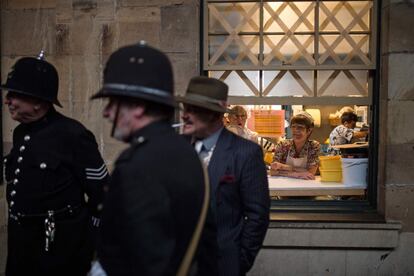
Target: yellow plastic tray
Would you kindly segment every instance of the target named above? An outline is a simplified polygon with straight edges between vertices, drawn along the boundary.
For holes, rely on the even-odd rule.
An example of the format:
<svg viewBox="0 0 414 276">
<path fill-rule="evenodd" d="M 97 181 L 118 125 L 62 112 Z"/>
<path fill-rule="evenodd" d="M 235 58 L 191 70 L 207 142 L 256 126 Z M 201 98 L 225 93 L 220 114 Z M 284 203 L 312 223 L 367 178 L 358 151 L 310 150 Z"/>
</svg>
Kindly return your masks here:
<svg viewBox="0 0 414 276">
<path fill-rule="evenodd" d="M 339 156 L 321 156 L 319 157 L 320 165 L 321 169 L 328 170 L 341 170 L 342 166 L 341 157 Z"/>
<path fill-rule="evenodd" d="M 336 170 L 324 169 L 320 169 L 321 179 L 322 182 L 342 182 L 342 170 Z"/>
</svg>

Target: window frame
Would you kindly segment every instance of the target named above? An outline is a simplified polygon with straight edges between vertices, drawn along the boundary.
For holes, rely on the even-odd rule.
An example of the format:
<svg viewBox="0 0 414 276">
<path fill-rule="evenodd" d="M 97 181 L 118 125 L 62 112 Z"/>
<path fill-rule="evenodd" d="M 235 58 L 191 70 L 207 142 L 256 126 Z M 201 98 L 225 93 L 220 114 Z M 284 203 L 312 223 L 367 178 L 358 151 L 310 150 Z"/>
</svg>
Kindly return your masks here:
<svg viewBox="0 0 414 276">
<path fill-rule="evenodd" d="M 380 22 L 380 12 L 378 9 L 378 1 L 372 0 L 372 9 L 370 14 L 371 20 L 370 52 L 372 64 L 361 69 L 363 67 L 343 66 L 309 66 L 305 68 L 303 66 L 285 65 L 270 67 L 265 69 L 284 70 L 306 69 L 310 70 L 355 69 L 368 70 L 369 74 L 368 97 L 322 97 L 317 100 L 312 97 L 300 97 L 278 96 L 265 97 L 251 96 L 229 96 L 228 103 L 233 105 L 271 105 L 275 103 L 282 105 L 365 105 L 369 106 L 371 129 L 369 137 L 369 162 L 367 195 L 365 200 L 347 201 L 324 201 L 294 200 L 272 200 L 271 210 L 277 219 L 278 214 L 283 214 L 282 219 L 285 220 L 289 217 L 289 214 L 293 214 L 292 220 L 298 220 L 297 214 L 323 213 L 328 214 L 328 221 L 336 220 L 328 213 L 341 214 L 353 214 L 349 217 L 346 217 L 345 221 L 365 221 L 369 220 L 376 221 L 380 221 L 382 217 L 377 215 L 378 164 L 379 120 L 379 86 L 380 74 L 379 70 L 380 58 L 380 34 L 378 26 L 378 22 Z M 208 3 L 223 3 L 270 2 L 263 0 L 259 1 L 249 0 L 203 0 L 200 7 L 200 15 L 201 19 L 200 30 L 200 61 L 201 65 L 200 70 L 202 75 L 208 75 L 208 72 L 215 69 L 223 71 L 224 68 L 208 66 Z M 362 218 L 359 214 L 365 214 Z M 249 69 L 243 67 L 239 69 Z M 304 220 L 308 220 L 305 215 Z M 317 0 L 313 2 L 321 2 Z"/>
</svg>

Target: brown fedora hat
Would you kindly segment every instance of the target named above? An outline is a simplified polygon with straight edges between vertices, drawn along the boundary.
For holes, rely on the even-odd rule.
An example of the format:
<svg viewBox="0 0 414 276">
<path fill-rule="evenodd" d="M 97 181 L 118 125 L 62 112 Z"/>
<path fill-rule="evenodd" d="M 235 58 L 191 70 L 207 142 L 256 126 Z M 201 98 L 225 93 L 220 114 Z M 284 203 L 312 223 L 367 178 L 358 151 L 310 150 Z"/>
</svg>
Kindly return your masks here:
<svg viewBox="0 0 414 276">
<path fill-rule="evenodd" d="M 201 107 L 213 111 L 223 113 L 228 112 L 227 106 L 228 86 L 223 82 L 217 79 L 207 77 L 203 76 L 196 76 L 198 77 L 193 77 L 190 81 L 184 96 L 177 96 L 176 99 L 179 103 L 180 102 L 187 104 Z"/>
</svg>

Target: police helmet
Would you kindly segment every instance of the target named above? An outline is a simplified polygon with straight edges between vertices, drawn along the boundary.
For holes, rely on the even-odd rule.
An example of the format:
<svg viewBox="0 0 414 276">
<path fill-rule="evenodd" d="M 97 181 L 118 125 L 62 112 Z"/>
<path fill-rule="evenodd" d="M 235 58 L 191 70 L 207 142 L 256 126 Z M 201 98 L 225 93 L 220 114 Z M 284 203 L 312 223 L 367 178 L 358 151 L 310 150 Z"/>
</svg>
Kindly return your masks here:
<svg viewBox="0 0 414 276">
<path fill-rule="evenodd" d="M 0 89 L 6 90 L 40 99 L 57 105 L 62 107 L 57 98 L 59 80 L 57 71 L 53 65 L 42 59 L 42 55 L 38 58 L 28 57 L 20 58 L 14 65 L 9 73 L 5 84 L 0 85 Z"/>
<path fill-rule="evenodd" d="M 120 48 L 111 55 L 105 67 L 103 85 L 102 89 L 90 98 L 93 99 L 107 97 L 125 97 L 141 99 L 173 107 L 176 105 L 173 94 L 173 75 L 171 63 L 166 55 L 159 50 L 149 46 L 142 40 L 140 43 Z"/>
</svg>

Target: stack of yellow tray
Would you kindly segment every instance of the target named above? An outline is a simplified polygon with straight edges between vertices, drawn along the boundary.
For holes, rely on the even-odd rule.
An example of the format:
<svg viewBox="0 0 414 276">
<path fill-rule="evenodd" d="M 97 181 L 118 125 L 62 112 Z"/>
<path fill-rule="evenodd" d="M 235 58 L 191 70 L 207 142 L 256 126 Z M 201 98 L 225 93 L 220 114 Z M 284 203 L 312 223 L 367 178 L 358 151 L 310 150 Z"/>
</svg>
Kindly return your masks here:
<svg viewBox="0 0 414 276">
<path fill-rule="evenodd" d="M 319 157 L 320 163 L 320 168 L 319 168 L 321 175 L 321 181 L 326 182 L 342 182 L 342 166 L 341 157 L 339 156 L 321 156 Z"/>
</svg>

